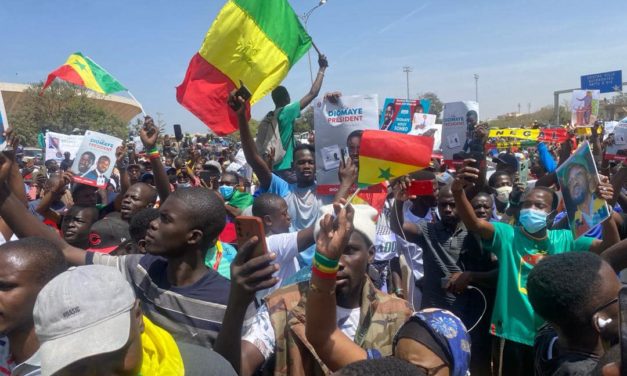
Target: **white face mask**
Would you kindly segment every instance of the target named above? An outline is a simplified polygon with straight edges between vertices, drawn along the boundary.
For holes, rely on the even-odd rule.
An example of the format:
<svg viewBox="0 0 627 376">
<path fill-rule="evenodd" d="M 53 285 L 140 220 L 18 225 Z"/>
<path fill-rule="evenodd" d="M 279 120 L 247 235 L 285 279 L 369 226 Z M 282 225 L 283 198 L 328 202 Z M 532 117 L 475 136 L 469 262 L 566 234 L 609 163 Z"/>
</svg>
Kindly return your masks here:
<svg viewBox="0 0 627 376">
<path fill-rule="evenodd" d="M 497 194 L 496 197 L 497 200 L 502 203 L 507 203 L 509 200 L 509 196 L 512 191 L 513 187 L 508 186 L 504 186 L 496 189 Z"/>
</svg>

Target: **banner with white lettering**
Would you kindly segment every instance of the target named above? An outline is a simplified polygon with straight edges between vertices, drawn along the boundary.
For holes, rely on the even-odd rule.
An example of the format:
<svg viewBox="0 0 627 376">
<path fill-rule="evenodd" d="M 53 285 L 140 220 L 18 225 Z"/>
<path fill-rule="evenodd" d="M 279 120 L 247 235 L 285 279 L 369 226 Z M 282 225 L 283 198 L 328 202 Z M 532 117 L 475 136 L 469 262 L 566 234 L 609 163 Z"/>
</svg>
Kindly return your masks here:
<svg viewBox="0 0 627 376">
<path fill-rule="evenodd" d="M 337 103 L 332 103 L 325 98 L 316 100 L 314 107 L 314 118 L 316 161 L 316 170 L 317 192 L 321 194 L 335 194 L 339 187 L 339 178 L 338 174 L 340 165 L 345 159 L 358 154 L 358 150 L 351 146 L 351 138 L 357 134 L 353 132 L 379 128 L 378 115 L 378 95 L 355 95 L 353 96 L 340 96 Z"/>
<path fill-rule="evenodd" d="M 47 132 L 45 136 L 45 160 L 55 160 L 60 163 L 64 158 L 64 153 L 69 152 L 70 154 L 70 159 L 74 159 L 81 145 L 84 136 L 80 135 L 69 135 L 53 132 Z"/>
<path fill-rule="evenodd" d="M 81 145 L 76 154 L 71 170 L 75 174 L 74 180 L 78 183 L 104 188 L 107 184 L 110 177 L 115 166 L 116 159 L 115 154 L 117 147 L 122 144 L 122 140 L 112 136 L 91 131 L 86 131 Z"/>
</svg>

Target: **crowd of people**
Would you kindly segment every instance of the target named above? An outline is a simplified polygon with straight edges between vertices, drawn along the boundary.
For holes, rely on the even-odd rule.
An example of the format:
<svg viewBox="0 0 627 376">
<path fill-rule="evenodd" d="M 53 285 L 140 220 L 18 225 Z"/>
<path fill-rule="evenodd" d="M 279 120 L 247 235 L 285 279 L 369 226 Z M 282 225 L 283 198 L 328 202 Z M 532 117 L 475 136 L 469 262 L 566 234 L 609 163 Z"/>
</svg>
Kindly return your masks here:
<svg viewBox="0 0 627 376">
<path fill-rule="evenodd" d="M 309 93 L 295 102 L 283 86 L 271 92 L 276 108 L 267 115 L 278 123 L 284 156 L 278 159 L 273 150 L 260 150 L 248 123 L 245 98 L 229 96 L 239 121 L 240 143 L 224 146 L 207 137 L 177 138 L 162 134 L 150 116 L 140 130 L 143 153 L 129 143 L 117 148 L 114 172 L 103 189 L 74 182 L 69 153 L 62 161 L 24 162 L 19 154 L 19 139 L 10 131 L 6 134 L 9 147 L 0 156 L 0 375 L 367 375 L 570 375 L 615 374 L 618 360 L 620 271 L 627 266 L 627 164 L 604 159 L 604 134 L 596 125 L 589 139 L 601 173 L 598 178 L 583 174 L 582 195 L 595 194 L 609 204 L 610 218 L 576 239 L 571 232 L 555 170 L 572 154 L 576 137 L 557 144 L 491 153 L 479 149 L 455 168 L 434 157 L 429 167 L 382 184 L 381 192 L 356 196 L 361 132 L 352 132 L 347 141 L 349 155 L 339 169 L 340 186 L 334 197 L 317 193 L 314 143 L 299 144 L 294 141 L 294 122 L 320 92 L 327 63 L 321 55 L 319 72 Z M 234 222 L 241 215 L 259 217 L 266 236 L 238 240 Z M 486 144 L 488 124 L 480 123 L 471 131 L 471 147 Z M 417 197 L 408 193 L 414 181 L 428 181 L 433 190 Z M 527 182 L 520 179 L 520 164 L 525 159 L 531 166 Z M 265 242 L 268 253 L 256 254 L 259 242 Z M 336 92 L 327 94 L 329 101 L 342 96 Z"/>
</svg>

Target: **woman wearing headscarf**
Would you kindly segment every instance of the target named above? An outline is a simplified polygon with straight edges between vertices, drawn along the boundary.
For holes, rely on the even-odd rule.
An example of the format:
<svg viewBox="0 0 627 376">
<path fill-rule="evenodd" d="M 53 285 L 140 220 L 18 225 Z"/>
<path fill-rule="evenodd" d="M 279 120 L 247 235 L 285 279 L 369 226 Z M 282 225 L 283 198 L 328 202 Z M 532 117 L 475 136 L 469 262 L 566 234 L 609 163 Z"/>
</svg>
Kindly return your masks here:
<svg viewBox="0 0 627 376">
<path fill-rule="evenodd" d="M 430 376 L 440 376 L 444 375 L 459 376 L 469 375 L 470 353 L 470 338 L 466 329 L 460 319 L 449 311 L 431 308 L 415 312 L 399 330 L 395 336 L 393 344 L 395 357 L 405 360 L 426 372 Z"/>
</svg>

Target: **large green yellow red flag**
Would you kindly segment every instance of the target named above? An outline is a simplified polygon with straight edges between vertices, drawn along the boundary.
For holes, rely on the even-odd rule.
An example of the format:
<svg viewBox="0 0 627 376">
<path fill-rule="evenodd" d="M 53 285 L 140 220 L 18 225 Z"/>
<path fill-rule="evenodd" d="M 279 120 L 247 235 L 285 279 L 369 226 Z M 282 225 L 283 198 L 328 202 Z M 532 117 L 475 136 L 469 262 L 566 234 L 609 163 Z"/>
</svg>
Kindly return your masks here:
<svg viewBox="0 0 627 376">
<path fill-rule="evenodd" d="M 192 57 L 184 80 L 177 88 L 177 101 L 194 114 L 218 135 L 225 135 L 237 130 L 237 120 L 226 104 L 229 93 L 236 88 L 241 80 L 252 93 L 251 104 L 256 102 L 281 83 L 290 69 L 306 52 L 311 46 L 312 42 L 287 0 L 229 0 L 219 13 L 206 35 L 200 50 Z"/>
<path fill-rule="evenodd" d="M 431 161 L 434 140 L 432 137 L 408 135 L 394 132 L 377 130 L 364 130 L 362 137 L 359 152 L 359 168 L 358 183 L 360 187 L 373 185 L 405 175 L 428 167 Z"/>
<path fill-rule="evenodd" d="M 108 94 L 128 90 L 123 86 L 117 80 L 101 67 L 89 58 L 82 55 L 79 51 L 69 56 L 65 64 L 49 74 L 43 87 L 42 92 L 57 78 L 64 80 L 73 84 L 83 86 L 94 91 L 104 94 Z"/>
</svg>

